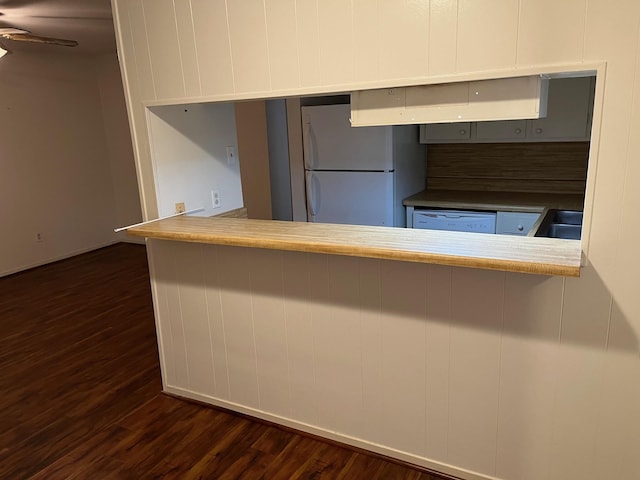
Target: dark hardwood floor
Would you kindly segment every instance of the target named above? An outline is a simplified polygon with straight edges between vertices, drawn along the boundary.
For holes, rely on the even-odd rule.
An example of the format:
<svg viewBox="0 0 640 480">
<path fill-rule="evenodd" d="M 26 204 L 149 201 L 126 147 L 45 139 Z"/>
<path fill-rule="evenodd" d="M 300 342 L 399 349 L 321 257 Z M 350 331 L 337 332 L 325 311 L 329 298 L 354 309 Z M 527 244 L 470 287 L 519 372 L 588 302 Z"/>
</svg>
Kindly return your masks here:
<svg viewBox="0 0 640 480">
<path fill-rule="evenodd" d="M 162 394 L 145 248 L 139 245 L 120 244 L 0 279 L 0 479 L 145 479 L 149 478 L 212 479 L 408 479 L 434 480 L 441 478 L 391 462 L 215 408 L 199 405 Z"/>
</svg>

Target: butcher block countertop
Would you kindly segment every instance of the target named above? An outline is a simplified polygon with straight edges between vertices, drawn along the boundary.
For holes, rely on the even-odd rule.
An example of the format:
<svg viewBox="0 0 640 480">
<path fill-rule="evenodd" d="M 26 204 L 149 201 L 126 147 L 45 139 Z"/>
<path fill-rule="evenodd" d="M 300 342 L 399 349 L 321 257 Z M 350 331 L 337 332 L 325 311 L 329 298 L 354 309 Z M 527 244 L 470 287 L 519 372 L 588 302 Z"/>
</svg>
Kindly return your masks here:
<svg viewBox="0 0 640 480">
<path fill-rule="evenodd" d="M 213 218 L 190 216 L 183 216 L 160 220 L 129 229 L 128 233 L 133 236 L 169 240 L 244 247 L 274 249 L 383 259 L 548 275 L 556 275 L 577 277 L 580 273 L 581 253 L 581 241 L 503 235 L 396 228 L 228 218 Z"/>
<path fill-rule="evenodd" d="M 545 208 L 567 210 L 583 210 L 584 196 L 580 194 L 563 194 L 541 193 L 475 191 L 437 190 L 425 190 L 405 199 L 402 203 L 406 206 L 433 208 L 461 209 L 528 212 L 542 212 Z"/>
</svg>

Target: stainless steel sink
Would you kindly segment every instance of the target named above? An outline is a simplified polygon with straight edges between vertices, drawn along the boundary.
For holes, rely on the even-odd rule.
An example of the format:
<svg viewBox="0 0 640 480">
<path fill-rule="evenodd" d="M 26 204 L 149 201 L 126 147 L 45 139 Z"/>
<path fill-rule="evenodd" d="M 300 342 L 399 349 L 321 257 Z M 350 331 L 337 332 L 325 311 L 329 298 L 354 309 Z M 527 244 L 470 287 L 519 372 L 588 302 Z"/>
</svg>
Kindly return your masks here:
<svg viewBox="0 0 640 480">
<path fill-rule="evenodd" d="M 578 225 L 582 226 L 583 216 L 583 211 L 561 210 L 556 210 L 553 218 L 552 223 L 557 224 Z"/>
<path fill-rule="evenodd" d="M 583 211 L 563 210 L 551 210 L 547 216 L 535 236 L 544 237 L 580 240 L 581 234 L 583 215 Z"/>
<path fill-rule="evenodd" d="M 550 224 L 550 225 L 546 235 L 545 236 L 553 238 L 557 238 L 572 239 L 579 240 L 581 237 L 581 225 L 570 224 L 554 223 Z"/>
</svg>

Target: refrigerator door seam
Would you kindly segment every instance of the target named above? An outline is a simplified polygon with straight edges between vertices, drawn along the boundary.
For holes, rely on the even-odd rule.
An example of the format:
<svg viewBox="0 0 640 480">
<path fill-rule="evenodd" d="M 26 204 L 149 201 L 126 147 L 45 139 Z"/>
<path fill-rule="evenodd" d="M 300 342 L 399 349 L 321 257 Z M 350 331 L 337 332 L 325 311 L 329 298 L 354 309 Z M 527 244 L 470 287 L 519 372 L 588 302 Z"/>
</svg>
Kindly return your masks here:
<svg viewBox="0 0 640 480">
<path fill-rule="evenodd" d="M 355 170 L 321 169 L 312 169 L 308 168 L 304 171 L 311 172 L 350 172 L 357 173 L 361 172 L 368 173 L 394 173 L 394 170 Z"/>
</svg>

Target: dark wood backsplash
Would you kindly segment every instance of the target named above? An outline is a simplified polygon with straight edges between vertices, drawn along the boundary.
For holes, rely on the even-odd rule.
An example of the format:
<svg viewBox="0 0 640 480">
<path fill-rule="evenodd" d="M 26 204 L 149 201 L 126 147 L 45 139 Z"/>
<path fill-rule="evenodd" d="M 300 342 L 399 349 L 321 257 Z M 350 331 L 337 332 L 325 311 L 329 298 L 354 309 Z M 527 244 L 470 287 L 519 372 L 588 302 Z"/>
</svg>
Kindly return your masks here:
<svg viewBox="0 0 640 480">
<path fill-rule="evenodd" d="M 586 181 L 589 151 L 589 142 L 556 142 L 552 143 L 450 144 L 435 144 L 427 146 L 427 189 L 537 192 L 547 193 L 584 193 Z"/>
</svg>

